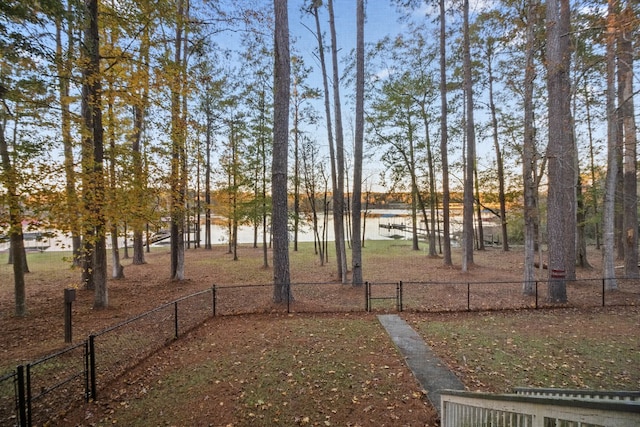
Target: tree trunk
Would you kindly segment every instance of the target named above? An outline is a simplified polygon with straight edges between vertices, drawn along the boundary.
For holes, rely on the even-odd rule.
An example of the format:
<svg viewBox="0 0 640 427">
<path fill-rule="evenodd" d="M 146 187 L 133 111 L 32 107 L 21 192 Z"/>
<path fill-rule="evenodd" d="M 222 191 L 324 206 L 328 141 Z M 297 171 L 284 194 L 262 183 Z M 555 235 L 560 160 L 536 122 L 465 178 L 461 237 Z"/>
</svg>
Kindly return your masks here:
<svg viewBox="0 0 640 427">
<path fill-rule="evenodd" d="M 85 132 L 82 151 L 83 173 L 83 192 L 85 223 L 84 250 L 83 254 L 84 260 L 82 277 L 86 288 L 94 290 L 94 308 L 104 308 L 108 306 L 106 239 L 106 223 L 104 210 L 105 192 L 103 165 L 104 153 L 101 102 L 101 87 L 98 18 L 98 7 L 97 0 L 85 0 L 85 7 L 86 12 L 83 49 L 82 55 L 86 62 L 83 71 L 82 96 L 82 115 L 84 120 Z"/>
<path fill-rule="evenodd" d="M 86 67 L 83 71 L 83 78 L 81 104 L 81 108 L 84 130 L 83 135 L 81 152 L 82 162 L 82 202 L 83 206 L 82 225 L 82 234 L 81 279 L 84 289 L 89 290 L 95 290 L 94 275 L 94 264 L 95 230 L 91 207 L 93 206 L 92 199 L 93 194 L 92 171 L 94 161 L 93 156 L 94 146 L 92 133 L 94 120 L 89 90 L 90 62 L 90 46 L 86 39 L 83 45 L 82 54 L 85 58 Z M 89 24 L 85 24 L 85 40 L 87 36 Z M 87 11 L 84 12 L 88 14 L 88 5 L 86 5 Z M 85 20 L 90 20 L 88 16 Z"/>
<path fill-rule="evenodd" d="M 267 193 L 267 163 L 266 140 L 265 136 L 260 138 L 260 146 L 262 169 L 262 179 L 261 177 L 262 189 L 261 195 L 262 199 L 262 226 L 263 238 L 262 242 L 263 260 L 263 268 L 269 268 L 268 251 L 268 245 L 267 241 L 268 231 L 267 220 L 268 222 Z M 264 100 L 265 94 L 263 90 L 262 95 L 262 103 L 264 106 Z M 266 118 L 263 116 L 263 126 Z M 263 107 L 263 114 L 265 110 Z"/>
<path fill-rule="evenodd" d="M 418 214 L 418 190 L 416 186 L 412 184 L 411 212 L 412 246 L 412 250 L 416 251 L 420 250 L 419 246 L 418 235 L 418 220 L 417 222 Z"/>
<path fill-rule="evenodd" d="M 119 202 L 117 195 L 116 158 L 116 148 L 114 131 L 115 121 L 113 107 L 113 101 L 112 97 L 114 92 L 111 82 L 107 92 L 108 102 L 107 111 L 109 150 L 108 178 L 109 180 L 109 203 L 111 207 L 109 211 L 110 234 L 111 239 L 112 279 L 120 279 L 124 278 L 124 269 L 120 262 L 120 255 L 118 239 L 118 219 L 116 215 L 117 209 Z"/>
<path fill-rule="evenodd" d="M 118 243 L 118 230 L 117 226 L 111 225 L 111 243 L 112 247 L 111 251 L 112 263 L 112 279 L 124 279 L 124 268 L 120 261 L 120 253 Z"/>
<path fill-rule="evenodd" d="M 412 250 L 419 251 L 419 244 L 417 230 L 418 227 L 417 216 L 419 192 L 416 171 L 415 151 L 414 147 L 415 143 L 414 140 L 411 108 L 408 106 L 406 111 L 407 123 L 407 141 L 409 150 L 408 155 L 403 151 L 399 149 L 402 153 L 408 170 L 411 176 L 411 210 L 412 232 Z"/>
<path fill-rule="evenodd" d="M 571 149 L 570 154 L 573 164 L 570 174 L 568 173 L 566 178 L 570 181 L 565 185 L 573 190 L 570 195 L 573 212 L 571 216 L 567 215 L 564 220 L 567 222 L 566 228 L 570 233 L 570 237 L 573 238 L 573 245 L 569 242 L 565 242 L 566 252 L 566 279 L 572 282 L 576 280 L 576 264 L 578 248 L 578 190 L 579 182 L 578 184 L 580 169 L 577 154 L 577 145 L 575 137 L 575 126 L 573 118 L 573 111 L 571 108 L 568 114 L 570 126 L 569 132 L 571 143 Z M 569 109 L 572 102 L 567 102 Z"/>
<path fill-rule="evenodd" d="M 123 223 L 123 237 L 124 235 L 123 242 L 123 251 L 124 249 L 123 258 L 125 259 L 129 259 L 129 255 L 128 236 L 128 232 L 127 223 L 125 220 Z"/>
<path fill-rule="evenodd" d="M 205 154 L 206 158 L 205 175 L 205 206 L 206 204 L 205 213 L 205 250 L 212 250 L 211 233 L 211 217 L 212 213 L 211 208 L 211 160 L 213 120 L 210 102 L 207 102 L 205 107 L 206 125 L 206 134 L 205 138 L 206 144 Z"/>
<path fill-rule="evenodd" d="M 306 195 L 312 215 L 312 221 L 314 240 L 314 253 L 319 256 L 320 266 L 324 265 L 324 241 L 319 231 L 319 220 L 317 196 L 316 163 L 316 149 L 310 141 L 303 146 L 302 154 L 303 176 L 304 177 L 303 184 L 305 188 Z"/>
<path fill-rule="evenodd" d="M 69 227 L 72 238 L 73 265 L 79 267 L 81 263 L 81 234 L 79 220 L 79 206 L 78 195 L 76 191 L 76 179 L 75 164 L 73 152 L 74 147 L 71 131 L 72 125 L 70 107 L 70 78 L 74 48 L 74 41 L 72 11 L 72 2 L 69 1 L 66 37 L 68 42 L 66 56 L 64 58 L 62 43 L 62 23 L 58 17 L 56 21 L 56 61 L 59 83 L 59 98 L 61 113 L 61 134 L 63 146 L 65 178 L 65 190 L 66 200 L 69 217 Z"/>
<path fill-rule="evenodd" d="M 421 112 L 424 124 L 425 134 L 425 143 L 427 155 L 429 186 L 430 223 L 428 235 L 429 249 L 429 257 L 437 257 L 436 244 L 436 236 L 437 230 L 436 221 L 437 199 L 435 177 L 435 171 L 431 141 L 429 129 L 430 128 L 425 103 L 421 101 Z M 427 220 L 425 217 L 425 225 Z"/>
<path fill-rule="evenodd" d="M 584 199 L 580 166 L 577 156 L 576 155 L 574 168 L 576 172 L 575 175 L 576 188 L 575 192 L 576 200 L 576 231 L 575 254 L 575 259 L 572 278 L 568 273 L 567 278 L 576 279 L 576 274 L 575 267 L 587 268 L 591 267 L 588 260 L 586 236 L 585 237 L 586 228 L 586 208 L 584 204 Z M 577 149 L 575 131 L 575 125 L 572 114 L 572 137 L 576 153 Z M 573 105 L 572 112 L 577 111 L 577 95 L 573 100 Z"/>
<path fill-rule="evenodd" d="M 590 169 L 591 183 L 597 183 L 596 174 L 594 144 L 592 120 L 591 116 L 590 107 L 591 100 L 588 95 L 585 103 L 586 111 L 586 117 L 589 140 L 589 151 Z M 592 202 L 593 216 L 598 217 L 599 210 L 598 203 L 598 186 L 591 184 L 591 198 Z M 601 236 L 600 223 L 598 220 L 594 225 L 595 230 L 594 231 L 596 243 L 596 249 L 601 249 Z M 588 87 L 589 83 L 585 78 L 585 93 L 588 93 Z"/>
<path fill-rule="evenodd" d="M 464 27 L 464 45 L 463 56 L 464 82 L 466 102 L 466 110 L 465 131 L 467 146 L 463 201 L 463 227 L 462 250 L 462 271 L 468 271 L 469 267 L 474 264 L 473 254 L 474 248 L 473 212 L 474 202 L 474 184 L 475 154 L 475 142 L 473 88 L 470 52 L 469 27 L 469 5 L 468 0 L 463 0 Z"/>
<path fill-rule="evenodd" d="M 94 284 L 95 288 L 94 299 L 94 308 L 108 308 L 107 267 L 106 234 L 106 221 L 104 209 L 105 191 L 104 173 L 103 169 L 104 157 L 103 130 L 101 104 L 101 91 L 99 40 L 98 17 L 98 0 L 88 0 L 91 19 L 89 29 L 89 43 L 85 39 L 85 44 L 89 44 L 92 48 L 90 60 L 89 97 L 92 101 L 93 129 L 93 167 L 92 176 L 94 195 L 92 210 L 95 222 L 94 275 Z"/>
<path fill-rule="evenodd" d="M 174 68 L 171 85 L 171 140 L 172 148 L 170 185 L 171 191 L 171 280 L 180 281 L 184 279 L 184 220 L 185 190 L 182 185 L 183 181 L 181 176 L 185 139 L 185 130 L 181 115 L 182 76 L 184 64 L 182 62 L 182 51 L 184 16 L 184 5 L 183 0 L 179 0 L 177 8 L 176 36 L 174 46 Z"/>
<path fill-rule="evenodd" d="M 355 118 L 354 163 L 354 171 L 352 201 L 352 284 L 358 286 L 363 284 L 362 258 L 362 246 L 363 246 L 361 234 L 362 202 L 362 174 L 364 127 L 364 20 L 365 13 L 364 0 L 357 0 L 356 7 L 356 39 L 356 95 Z"/>
<path fill-rule="evenodd" d="M 328 238 L 328 234 L 329 210 L 330 205 L 328 193 L 329 192 L 328 181 L 329 180 L 325 179 L 324 193 L 324 197 L 323 201 L 324 205 L 323 226 L 323 230 L 322 241 L 324 254 L 325 256 L 323 265 L 329 262 Z"/>
<path fill-rule="evenodd" d="M 4 123 L 0 121 L 0 143 L 1 177 L 0 181 L 6 189 L 6 194 L 9 211 L 9 217 L 10 227 L 8 231 L 10 239 L 10 256 L 13 262 L 14 291 L 15 303 L 15 317 L 23 317 L 27 316 L 26 301 L 25 268 L 26 264 L 22 226 L 22 216 L 19 196 L 17 192 L 17 172 L 12 164 L 8 146 L 5 137 L 5 128 Z"/>
<path fill-rule="evenodd" d="M 588 260 L 587 253 L 587 247 L 585 234 L 586 228 L 586 208 L 584 204 L 584 198 L 582 188 L 582 181 L 578 173 L 577 190 L 576 188 L 577 200 L 577 220 L 576 265 L 582 268 L 590 268 L 591 266 Z"/>
<path fill-rule="evenodd" d="M 330 94 L 328 84 L 328 76 L 326 68 L 326 63 L 324 53 L 324 46 L 319 18 L 319 5 L 313 5 L 313 10 L 316 26 L 316 36 L 318 43 L 318 49 L 320 62 L 322 71 L 325 112 L 327 127 L 327 133 L 330 157 L 331 175 L 331 182 L 335 200 L 335 192 L 338 186 L 337 181 L 336 152 L 333 135 L 333 125 L 330 104 Z M 337 227 L 339 227 L 338 222 L 340 222 L 336 208 L 335 201 L 333 207 L 335 243 L 337 264 L 338 268 L 338 275 L 342 271 L 340 264 L 342 258 L 340 252 L 340 247 L 338 241 L 339 232 Z"/>
<path fill-rule="evenodd" d="M 231 123 L 231 132 L 230 136 L 231 152 L 231 165 L 230 172 L 231 186 L 230 184 L 231 210 L 230 249 L 233 255 L 233 260 L 237 262 L 238 258 L 237 248 L 238 244 L 237 240 L 238 234 L 238 219 L 240 214 L 238 210 L 238 177 L 239 173 L 238 150 L 238 138 L 235 119 Z"/>
<path fill-rule="evenodd" d="M 603 217 L 603 275 L 605 282 L 605 289 L 610 290 L 618 289 L 615 273 L 615 260 L 614 253 L 615 235 L 614 226 L 615 204 L 616 182 L 618 170 L 617 120 L 617 115 L 615 101 L 616 94 L 615 79 L 615 65 L 616 58 L 615 51 L 616 29 L 616 0 L 608 0 L 607 30 L 606 37 L 606 60 L 607 82 L 606 100 L 607 104 L 607 168 L 605 192 L 604 196 Z"/>
<path fill-rule="evenodd" d="M 184 12 L 181 16 L 181 21 L 183 26 L 182 49 L 182 63 L 179 74 L 180 80 L 180 117 L 181 141 L 179 153 L 180 155 L 180 171 L 179 175 L 181 204 L 184 208 L 183 213 L 183 221 L 182 240 L 184 241 L 186 227 L 186 233 L 187 245 L 191 240 L 190 230 L 191 224 L 188 195 L 189 194 L 188 183 L 188 171 L 187 130 L 189 89 L 188 76 L 187 70 L 190 48 L 189 32 L 188 32 L 190 20 L 190 0 L 184 0 Z M 181 280 L 184 279 L 184 246 L 182 246 L 179 269 L 181 272 Z"/>
<path fill-rule="evenodd" d="M 145 206 L 146 194 L 146 176 L 143 165 L 142 146 L 142 138 L 147 109 L 149 102 L 148 96 L 149 86 L 149 52 L 150 38 L 148 26 L 145 26 L 141 35 L 139 68 L 142 72 L 142 87 L 139 94 L 140 95 L 133 107 L 132 157 L 132 169 L 134 190 L 137 195 L 134 201 L 138 212 L 144 212 L 148 208 Z M 146 216 L 143 216 L 138 213 L 134 213 L 134 217 L 132 222 L 133 234 L 133 256 L 132 265 L 138 265 L 145 264 L 143 234 Z"/>
<path fill-rule="evenodd" d="M 620 109 L 617 110 L 616 139 L 616 145 L 617 143 L 616 153 L 618 157 L 617 162 L 618 166 L 616 180 L 615 200 L 614 223 L 614 235 L 615 241 L 614 246 L 617 260 L 622 261 L 624 260 L 624 251 L 626 246 L 623 237 L 624 217 L 624 212 L 623 208 L 624 204 L 623 196 L 624 184 L 624 170 L 623 163 L 624 159 L 623 155 L 624 151 L 623 142 L 623 130 L 620 119 Z"/>
<path fill-rule="evenodd" d="M 274 98 L 273 145 L 272 172 L 272 222 L 273 244 L 274 302 L 281 303 L 291 301 L 292 297 L 290 282 L 288 239 L 288 194 L 287 190 L 288 160 L 290 73 L 290 60 L 287 0 L 274 0 L 275 24 Z"/>
<path fill-rule="evenodd" d="M 448 152 L 448 130 L 447 115 L 448 107 L 447 103 L 446 56 L 446 27 L 445 0 L 439 0 L 439 9 L 440 33 L 439 37 L 440 47 L 440 86 L 441 108 L 441 141 L 440 148 L 441 152 L 442 174 L 442 205 L 443 259 L 444 265 L 452 266 L 450 230 L 450 200 L 449 177 Z"/>
<path fill-rule="evenodd" d="M 371 182 L 367 183 L 370 184 L 366 188 L 364 209 L 362 219 L 362 240 L 361 244 L 363 249 L 365 247 L 365 243 L 366 227 L 369 208 L 370 197 L 371 193 Z"/>
<path fill-rule="evenodd" d="M 499 189 L 500 219 L 501 223 L 502 247 L 505 252 L 509 250 L 506 211 L 505 181 L 503 156 L 499 141 L 499 130 L 495 103 L 494 98 L 493 85 L 494 79 L 492 65 L 492 54 L 488 59 L 489 95 L 489 102 L 490 106 L 493 140 L 494 148 L 496 155 L 497 174 Z"/>
<path fill-rule="evenodd" d="M 14 224 L 21 218 L 16 218 L 15 215 L 10 215 L 11 228 L 10 239 L 10 249 L 13 260 L 13 276 L 14 280 L 15 312 L 15 317 L 25 317 L 27 314 L 26 294 L 25 273 L 26 273 L 25 266 L 27 263 L 23 237 L 21 221 L 17 224 Z M 20 226 L 17 229 L 16 225 Z"/>
<path fill-rule="evenodd" d="M 619 108 L 622 119 L 624 158 L 623 171 L 624 175 L 623 194 L 623 223 L 624 269 L 626 278 L 640 278 L 640 272 L 638 266 L 638 214 L 637 177 L 637 145 L 634 103 L 633 80 L 634 76 L 633 67 L 633 47 L 632 38 L 635 33 L 633 10 L 628 6 L 622 11 L 618 41 L 619 47 L 618 70 L 622 87 L 620 91 L 622 98 L 619 103 Z"/>
<path fill-rule="evenodd" d="M 333 0 L 328 0 L 327 6 L 329 11 L 329 19 L 331 42 L 334 111 L 336 150 L 336 168 L 337 176 L 333 199 L 334 205 L 334 225 L 336 232 L 335 238 L 338 273 L 340 281 L 345 285 L 347 278 L 347 267 L 345 241 L 344 212 L 344 185 L 345 173 L 344 169 L 345 165 L 344 160 L 344 141 L 341 110 L 340 87 L 340 78 L 338 69 L 337 42 L 333 4 Z"/>
<path fill-rule="evenodd" d="M 477 227 L 477 241 L 478 239 L 477 248 L 479 250 L 485 250 L 485 244 L 482 215 L 482 206 L 480 192 L 480 183 L 478 177 L 478 168 L 474 166 L 474 179 L 475 185 L 474 187 L 475 191 L 475 195 L 474 197 L 476 205 Z"/>
<path fill-rule="evenodd" d="M 549 142 L 547 147 L 549 188 L 548 193 L 547 219 L 549 254 L 549 278 L 548 297 L 551 302 L 563 303 L 567 301 L 566 284 L 566 274 L 570 267 L 569 263 L 575 265 L 575 228 L 575 187 L 573 166 L 575 162 L 573 141 L 571 129 L 570 90 L 570 56 L 569 33 L 570 11 L 569 0 L 547 0 L 547 45 L 546 49 L 548 90 Z"/>
<path fill-rule="evenodd" d="M 194 209 L 195 209 L 194 237 L 194 248 L 201 248 L 201 213 L 202 209 L 201 196 L 201 158 L 202 160 L 201 151 L 201 146 L 199 141 L 198 141 L 196 153 L 197 161 L 196 172 L 196 180 L 195 197 L 196 197 Z"/>
<path fill-rule="evenodd" d="M 616 43 L 615 48 L 616 52 L 617 76 L 617 84 L 616 139 L 618 160 L 617 161 L 618 166 L 616 179 L 615 212 L 614 222 L 615 230 L 615 247 L 617 251 L 617 259 L 624 263 L 626 246 L 624 234 L 624 207 L 625 203 L 624 198 L 624 154 L 625 150 L 624 143 L 624 137 L 623 102 L 624 96 L 623 91 L 625 86 L 623 73 L 621 71 L 620 57 L 621 53 L 620 32 L 621 20 L 620 11 L 621 5 L 619 1 L 615 6 L 616 10 Z"/>
<path fill-rule="evenodd" d="M 535 253 L 536 232 L 538 219 L 538 211 L 536 199 L 535 139 L 534 116 L 533 94 L 535 75 L 534 57 L 535 47 L 535 35 L 538 18 L 537 10 L 539 6 L 538 1 L 531 1 L 528 6 L 527 15 L 526 42 L 526 60 L 524 79 L 524 136 L 522 157 L 524 192 L 524 258 L 523 281 L 523 295 L 531 295 L 535 294 L 535 267 L 534 263 Z"/>
<path fill-rule="evenodd" d="M 299 127 L 300 113 L 300 95 L 298 89 L 298 78 L 296 75 L 293 79 L 293 137 L 294 148 L 293 197 L 293 219 L 294 223 L 293 238 L 293 248 L 294 252 L 298 252 L 298 240 L 300 220 L 300 193 L 299 160 L 300 131 Z"/>
</svg>

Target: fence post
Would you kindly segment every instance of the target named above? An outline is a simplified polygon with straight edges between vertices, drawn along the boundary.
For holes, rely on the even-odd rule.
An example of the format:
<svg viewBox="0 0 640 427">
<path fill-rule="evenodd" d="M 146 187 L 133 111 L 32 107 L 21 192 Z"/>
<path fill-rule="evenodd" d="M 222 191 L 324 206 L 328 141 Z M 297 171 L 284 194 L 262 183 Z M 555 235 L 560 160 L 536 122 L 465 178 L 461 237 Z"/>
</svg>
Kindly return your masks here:
<svg viewBox="0 0 640 427">
<path fill-rule="evenodd" d="M 85 402 L 88 402 L 90 397 L 89 378 L 89 347 L 88 340 L 84 340 L 84 364 L 85 386 Z"/>
<path fill-rule="evenodd" d="M 535 309 L 538 309 L 538 283 L 539 283 L 536 279 L 535 286 Z"/>
<path fill-rule="evenodd" d="M 216 314 L 216 301 L 217 297 L 216 292 L 216 287 L 214 284 L 212 287 L 212 307 L 213 315 L 215 318 Z"/>
<path fill-rule="evenodd" d="M 174 338 L 177 339 L 178 337 L 179 328 L 178 315 L 178 303 L 176 300 L 174 303 Z"/>
<path fill-rule="evenodd" d="M 398 285 L 398 293 L 399 297 L 398 302 L 398 311 L 401 312 L 403 311 L 403 283 L 401 280 Z"/>
<path fill-rule="evenodd" d="M 24 366 L 20 364 L 17 368 L 17 375 L 18 399 L 19 425 L 20 426 L 27 426 L 27 415 L 25 393 L 25 383 Z"/>
<path fill-rule="evenodd" d="M 26 408 L 27 414 L 26 426 L 30 427 L 32 426 L 32 422 L 31 393 L 31 387 L 30 368 L 30 364 L 26 364 Z"/>
<path fill-rule="evenodd" d="M 605 307 L 605 280 L 603 277 L 602 282 L 602 307 Z"/>
<path fill-rule="evenodd" d="M 95 335 L 89 335 L 89 368 L 91 388 L 91 399 L 96 402 L 97 397 L 96 374 L 96 369 L 95 346 Z"/>
<path fill-rule="evenodd" d="M 368 312 L 370 311 L 369 299 L 370 287 L 370 283 L 367 281 L 365 281 L 365 311 Z"/>
<path fill-rule="evenodd" d="M 64 302 L 65 306 L 64 315 L 64 320 L 65 328 L 64 326 L 65 336 L 65 343 L 72 343 L 72 304 L 76 297 L 76 290 L 72 288 L 64 289 Z"/>
<path fill-rule="evenodd" d="M 467 311 L 470 311 L 470 282 L 467 282 Z"/>
</svg>

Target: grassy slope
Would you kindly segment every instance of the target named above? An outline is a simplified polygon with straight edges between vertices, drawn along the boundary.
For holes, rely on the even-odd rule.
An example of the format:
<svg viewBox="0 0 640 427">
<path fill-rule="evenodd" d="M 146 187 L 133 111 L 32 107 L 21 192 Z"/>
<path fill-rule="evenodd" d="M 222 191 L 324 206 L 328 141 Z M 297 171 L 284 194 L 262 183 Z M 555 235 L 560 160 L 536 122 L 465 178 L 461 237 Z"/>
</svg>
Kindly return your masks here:
<svg viewBox="0 0 640 427">
<path fill-rule="evenodd" d="M 555 310 L 494 313 L 481 313 L 466 315 L 438 316 L 435 320 L 424 321 L 423 317 L 418 315 L 410 316 L 413 325 L 426 340 L 449 363 L 470 389 L 487 391 L 506 392 L 518 386 L 602 389 L 640 390 L 640 341 L 637 336 L 640 325 L 640 311 L 636 306 L 622 308 L 596 309 L 587 312 L 567 309 Z"/>
</svg>

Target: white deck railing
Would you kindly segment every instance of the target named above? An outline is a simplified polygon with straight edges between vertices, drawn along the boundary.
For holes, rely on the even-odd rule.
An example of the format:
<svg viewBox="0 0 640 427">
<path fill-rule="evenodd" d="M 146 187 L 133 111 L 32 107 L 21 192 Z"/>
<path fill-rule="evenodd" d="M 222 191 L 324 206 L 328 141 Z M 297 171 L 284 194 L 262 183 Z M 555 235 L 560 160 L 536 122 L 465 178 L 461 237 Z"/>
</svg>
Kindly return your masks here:
<svg viewBox="0 0 640 427">
<path fill-rule="evenodd" d="M 604 427 L 640 427 L 640 402 L 595 398 L 551 397 L 536 395 L 510 394 L 496 394 L 446 390 L 441 392 L 441 427 L 448 427 Z"/>
<path fill-rule="evenodd" d="M 546 397 L 577 398 L 580 399 L 598 399 L 603 400 L 626 401 L 640 402 L 640 391 L 628 391 L 606 390 L 587 390 L 571 389 L 541 388 L 517 387 L 513 391 L 519 395 Z"/>
</svg>

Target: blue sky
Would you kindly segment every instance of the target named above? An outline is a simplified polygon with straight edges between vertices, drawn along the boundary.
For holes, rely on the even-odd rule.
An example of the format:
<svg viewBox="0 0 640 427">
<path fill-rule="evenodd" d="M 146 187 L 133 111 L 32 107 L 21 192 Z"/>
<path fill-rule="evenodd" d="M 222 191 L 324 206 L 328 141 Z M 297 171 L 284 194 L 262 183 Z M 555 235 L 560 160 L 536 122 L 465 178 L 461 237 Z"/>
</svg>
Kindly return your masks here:
<svg viewBox="0 0 640 427">
<path fill-rule="evenodd" d="M 377 41 L 388 35 L 394 35 L 400 33 L 402 28 L 398 21 L 399 15 L 390 0 L 370 0 L 365 2 L 366 6 L 365 41 Z M 342 55 L 355 47 L 356 17 L 356 0 L 335 0 L 334 4 L 338 45 Z M 289 17 L 291 37 L 297 39 L 296 45 L 303 55 L 307 56 L 312 54 L 313 50 L 318 44 L 304 24 L 315 31 L 315 25 L 312 15 L 301 16 L 300 8 L 302 1 L 289 2 L 290 12 Z M 326 43 L 328 46 L 328 15 L 324 7 L 320 15 L 322 29 L 327 31 Z"/>
<path fill-rule="evenodd" d="M 309 83 L 321 90 L 322 84 L 320 66 L 315 56 L 317 49 L 317 41 L 309 29 L 315 32 L 315 22 L 312 14 L 303 15 L 300 10 L 302 1 L 289 1 L 289 20 L 291 39 L 295 40 L 295 48 L 304 58 L 306 64 L 313 68 Z M 366 8 L 365 37 L 365 42 L 375 42 L 389 35 L 396 35 L 402 31 L 402 26 L 398 21 L 399 15 L 390 0 L 369 0 L 364 3 Z M 334 4 L 339 52 L 339 61 L 343 61 L 344 57 L 356 47 L 356 0 L 334 0 Z M 352 106 L 343 101 L 342 115 L 345 143 L 345 147 L 349 153 L 353 142 L 351 137 L 353 116 Z M 327 147 L 326 122 L 324 115 L 323 100 L 318 100 L 316 108 L 321 115 L 321 119 L 315 131 L 318 144 L 322 147 Z M 324 42 L 327 47 L 330 43 L 328 17 L 327 9 L 323 7 L 320 13 L 320 23 L 324 33 Z M 375 182 L 382 166 L 378 163 L 376 158 L 374 162 L 369 162 L 363 172 L 364 177 L 370 176 Z M 344 100 L 353 95 L 353 88 L 341 85 L 341 96 Z M 327 70 L 331 73 L 331 55 L 327 52 L 325 56 Z M 340 63 L 340 74 L 344 72 L 344 64 Z"/>
</svg>

